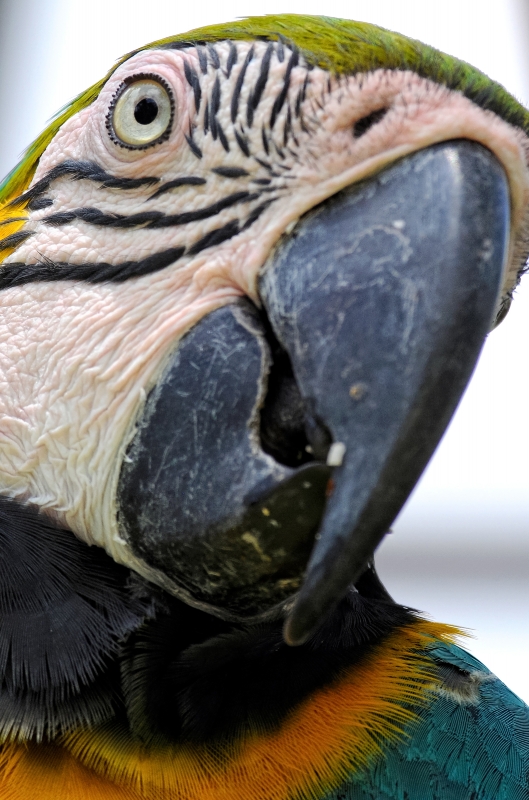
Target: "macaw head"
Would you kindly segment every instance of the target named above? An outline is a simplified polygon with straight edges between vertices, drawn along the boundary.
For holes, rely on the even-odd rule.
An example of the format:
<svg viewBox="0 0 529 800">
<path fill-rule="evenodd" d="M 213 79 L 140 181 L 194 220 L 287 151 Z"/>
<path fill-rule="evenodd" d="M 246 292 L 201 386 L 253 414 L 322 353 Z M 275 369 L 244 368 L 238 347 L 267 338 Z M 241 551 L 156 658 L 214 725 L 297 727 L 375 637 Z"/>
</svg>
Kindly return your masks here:
<svg viewBox="0 0 529 800">
<path fill-rule="evenodd" d="M 261 619 L 282 610 L 289 643 L 303 642 L 353 583 L 360 592 L 383 595 L 372 566 L 373 552 L 410 493 L 440 439 L 468 381 L 488 330 L 505 314 L 527 258 L 529 211 L 529 115 L 504 89 L 473 68 L 420 43 L 367 24 L 324 18 L 287 15 L 248 19 L 169 38 L 127 55 L 102 81 L 75 100 L 38 139 L 1 187 L 0 493 L 38 507 L 55 522 L 188 603 L 227 619 Z"/>
</svg>

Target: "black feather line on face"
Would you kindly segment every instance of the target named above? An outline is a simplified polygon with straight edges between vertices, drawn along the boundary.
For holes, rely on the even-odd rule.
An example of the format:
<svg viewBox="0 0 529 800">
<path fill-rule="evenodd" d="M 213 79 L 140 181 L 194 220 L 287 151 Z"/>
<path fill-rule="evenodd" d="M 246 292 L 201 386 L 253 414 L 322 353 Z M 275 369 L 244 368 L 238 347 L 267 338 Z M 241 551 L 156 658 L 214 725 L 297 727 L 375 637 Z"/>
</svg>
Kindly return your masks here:
<svg viewBox="0 0 529 800">
<path fill-rule="evenodd" d="M 69 531 L 58 528 L 34 510 L 4 497 L 0 497 L 0 676 L 0 733 L 43 735 L 65 725 L 101 719 L 109 715 L 112 709 L 109 666 L 119 651 L 123 640 L 154 613 L 152 604 L 136 597 L 128 587 L 131 571 L 118 565 L 99 548 L 86 546 Z"/>
<path fill-rule="evenodd" d="M 261 62 L 261 69 L 253 91 L 249 95 L 247 107 L 247 123 L 250 128 L 252 126 L 254 113 L 262 97 L 268 78 L 271 59 L 274 48 L 272 43 L 270 43 Z"/>
<path fill-rule="evenodd" d="M 218 54 L 215 48 L 212 44 L 208 42 L 207 45 L 208 54 L 209 54 L 212 66 L 216 69 L 220 69 L 220 59 Z"/>
<path fill-rule="evenodd" d="M 10 217 L 0 221 L 0 228 L 14 223 L 21 222 L 23 223 L 27 221 L 27 217 L 23 216 L 25 217 Z"/>
<path fill-rule="evenodd" d="M 217 131 L 219 140 L 224 149 L 227 153 L 230 151 L 230 147 L 229 142 L 225 133 L 219 121 L 216 119 Z"/>
<path fill-rule="evenodd" d="M 0 253 L 6 250 L 16 247 L 25 241 L 33 235 L 33 231 L 18 231 L 0 240 Z"/>
<path fill-rule="evenodd" d="M 261 132 L 262 141 L 264 150 L 267 156 L 269 156 L 270 152 L 267 134 L 266 133 L 265 128 L 263 125 Z"/>
<path fill-rule="evenodd" d="M 235 179 L 237 178 L 246 177 L 249 175 L 248 171 L 242 168 L 238 167 L 224 167 L 220 167 L 212 168 L 212 172 L 222 177 Z"/>
<path fill-rule="evenodd" d="M 202 151 L 198 145 L 193 139 L 191 135 L 184 134 L 186 141 L 194 155 L 200 159 L 204 156 L 203 155 Z"/>
<path fill-rule="evenodd" d="M 241 135 L 238 131 L 234 129 L 234 133 L 238 146 L 245 156 L 250 157 L 250 151 L 248 139 L 243 135 Z"/>
<path fill-rule="evenodd" d="M 257 157 L 255 157 L 256 162 L 266 170 L 273 177 L 279 177 L 279 173 L 274 172 L 274 170 L 272 166 L 269 162 L 263 160 Z"/>
<path fill-rule="evenodd" d="M 270 198 L 262 203 L 251 211 L 243 226 L 242 230 L 244 230 L 251 226 L 271 204 L 276 198 Z M 273 188 L 272 191 L 276 191 Z"/>
<path fill-rule="evenodd" d="M 280 148 L 274 140 L 272 140 L 272 143 L 275 151 L 279 158 L 284 159 L 285 159 L 285 155 L 284 151 Z M 280 165 L 278 163 L 277 167 L 278 169 Z"/>
<path fill-rule="evenodd" d="M 7 263 L 0 267 L 0 290 L 40 281 L 85 281 L 89 283 L 121 282 L 153 273 L 172 265 L 185 255 L 193 256 L 210 247 L 218 246 L 252 225 L 277 197 L 271 197 L 251 210 L 244 220 L 233 219 L 220 227 L 210 230 L 197 241 L 187 247 L 183 245 L 159 252 L 137 261 L 131 260 L 115 264 L 104 262 L 88 262 L 77 264 L 66 262 L 55 262 L 49 259 L 29 265 L 22 262 Z M 212 217 L 221 211 L 239 203 L 246 203 L 259 199 L 263 193 L 279 191 L 285 187 L 266 187 L 254 193 L 244 191 L 232 194 L 209 207 L 192 212 L 186 212 L 180 215 L 165 216 L 160 212 L 145 212 L 127 217 L 105 214 L 97 209 L 80 209 L 55 215 L 53 221 L 56 225 L 68 223 L 77 218 L 92 224 L 123 228 L 141 227 L 160 228 L 187 223 Z"/>
<path fill-rule="evenodd" d="M 213 139 L 216 140 L 217 136 L 216 130 L 217 124 L 216 116 L 220 108 L 221 96 L 221 90 L 219 77 L 217 74 L 212 91 L 210 106 L 210 123 Z"/>
<path fill-rule="evenodd" d="M 287 114 L 284 126 L 283 133 L 283 146 L 286 147 L 288 143 L 289 136 L 291 135 L 292 129 L 292 119 L 290 105 L 287 108 Z"/>
<path fill-rule="evenodd" d="M 202 47 L 197 44 L 196 49 L 202 74 L 205 75 L 207 74 L 208 68 L 207 56 Z"/>
<path fill-rule="evenodd" d="M 229 78 L 233 67 L 237 62 L 238 58 L 238 53 L 237 49 L 235 45 L 232 41 L 229 41 L 229 53 L 226 65 L 226 77 Z"/>
<path fill-rule="evenodd" d="M 270 128 L 273 128 L 276 120 L 284 104 L 290 85 L 290 80 L 292 71 L 299 61 L 299 53 L 297 50 L 293 50 L 286 68 L 284 78 L 283 85 L 281 91 L 274 102 L 272 109 L 270 121 Z"/>
<path fill-rule="evenodd" d="M 96 226 L 124 229 L 140 227 L 151 229 L 157 229 L 183 225 L 207 219 L 217 215 L 222 211 L 235 205 L 248 202 L 258 198 L 259 194 L 246 191 L 240 191 L 227 196 L 213 204 L 204 208 L 178 214 L 169 215 L 156 211 L 149 211 L 128 215 L 108 214 L 95 208 L 81 208 L 48 216 L 41 221 L 51 226 L 59 226 L 69 223 L 77 219 Z"/>
<path fill-rule="evenodd" d="M 239 102 L 246 72 L 250 62 L 253 58 L 254 50 L 253 45 L 248 52 L 238 75 L 231 101 L 230 110 L 232 123 L 235 123 L 238 114 Z"/>
<path fill-rule="evenodd" d="M 189 64 L 186 59 L 184 62 L 184 73 L 187 81 L 191 87 L 194 93 L 195 108 L 197 114 L 199 111 L 201 100 L 201 89 L 199 77 L 196 72 Z"/>
<path fill-rule="evenodd" d="M 53 205 L 53 201 L 51 198 L 43 197 L 39 197 L 29 202 L 27 208 L 31 211 L 37 211 L 49 207 Z"/>
<path fill-rule="evenodd" d="M 173 264 L 185 254 L 185 247 L 176 247 L 154 254 L 138 261 L 127 261 L 116 264 L 104 262 L 74 264 L 62 262 L 55 262 L 48 260 L 34 264 L 14 263 L 6 264 L 0 268 L 0 290 L 23 285 L 27 283 L 42 281 L 61 281 L 65 280 L 84 281 L 90 283 L 119 282 L 153 273 Z"/>
<path fill-rule="evenodd" d="M 195 255 L 209 247 L 216 246 L 228 240 L 239 233 L 241 229 L 239 219 L 229 221 L 226 225 L 208 232 L 187 250 L 189 255 Z"/>
<path fill-rule="evenodd" d="M 306 94 L 309 82 L 309 74 L 307 73 L 304 80 L 303 84 L 297 95 L 295 105 L 295 113 L 296 117 L 299 117 L 301 113 L 301 107 L 306 97 Z"/>
<path fill-rule="evenodd" d="M 154 176 L 139 178 L 124 178 L 114 176 L 104 170 L 94 162 L 67 160 L 49 170 L 47 174 L 23 194 L 11 201 L 10 206 L 16 206 L 34 200 L 47 192 L 53 182 L 59 178 L 67 176 L 75 180 L 88 180 L 100 183 L 105 188 L 124 190 L 131 190 L 158 183 L 160 179 Z"/>
<path fill-rule="evenodd" d="M 204 185 L 208 182 L 204 178 L 196 176 L 183 176 L 164 183 L 159 189 L 148 198 L 148 200 L 152 200 L 175 188 L 178 188 L 184 186 L 193 186 Z"/>
</svg>

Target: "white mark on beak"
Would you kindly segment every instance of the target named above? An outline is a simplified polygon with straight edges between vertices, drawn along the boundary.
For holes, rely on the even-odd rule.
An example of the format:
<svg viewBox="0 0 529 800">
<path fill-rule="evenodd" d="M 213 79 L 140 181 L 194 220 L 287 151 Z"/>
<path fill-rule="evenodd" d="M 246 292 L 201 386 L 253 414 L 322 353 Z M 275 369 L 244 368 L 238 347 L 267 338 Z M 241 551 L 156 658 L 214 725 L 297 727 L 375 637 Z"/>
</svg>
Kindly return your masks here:
<svg viewBox="0 0 529 800">
<path fill-rule="evenodd" d="M 331 446 L 328 453 L 326 462 L 327 466 L 336 467 L 342 465 L 344 456 L 346 451 L 346 445 L 341 442 L 334 442 Z"/>
</svg>

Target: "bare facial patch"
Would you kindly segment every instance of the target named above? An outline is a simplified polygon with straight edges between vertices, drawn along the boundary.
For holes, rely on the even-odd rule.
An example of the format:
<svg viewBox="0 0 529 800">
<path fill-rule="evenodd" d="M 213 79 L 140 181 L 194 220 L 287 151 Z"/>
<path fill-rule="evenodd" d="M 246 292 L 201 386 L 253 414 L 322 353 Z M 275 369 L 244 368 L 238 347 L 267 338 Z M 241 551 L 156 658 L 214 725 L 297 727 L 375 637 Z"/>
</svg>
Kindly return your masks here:
<svg viewBox="0 0 529 800">
<path fill-rule="evenodd" d="M 2 315 L 0 322 L 0 491 L 42 506 L 87 542 L 104 546 L 116 560 L 130 564 L 132 559 L 116 528 L 115 493 L 120 467 L 144 400 L 182 336 L 204 315 L 244 294 L 257 302 L 257 274 L 277 241 L 304 213 L 332 195 L 408 153 L 448 139 L 471 138 L 495 152 L 510 180 L 513 227 L 504 290 L 509 293 L 519 274 L 529 199 L 526 135 L 459 94 L 408 72 L 379 70 L 365 75 L 335 77 L 320 68 L 309 68 L 300 54 L 278 43 L 223 43 L 207 48 L 142 51 L 115 71 L 93 104 L 66 122 L 44 154 L 27 195 L 29 216 L 13 251 L 0 268 Z"/>
</svg>

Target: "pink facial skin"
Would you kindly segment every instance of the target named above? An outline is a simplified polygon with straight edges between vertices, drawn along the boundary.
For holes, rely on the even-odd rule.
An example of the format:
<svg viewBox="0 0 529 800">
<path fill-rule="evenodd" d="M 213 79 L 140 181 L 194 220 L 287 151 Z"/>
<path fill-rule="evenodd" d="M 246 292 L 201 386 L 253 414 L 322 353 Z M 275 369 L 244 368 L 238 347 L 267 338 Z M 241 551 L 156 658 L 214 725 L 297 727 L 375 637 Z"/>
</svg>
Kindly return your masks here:
<svg viewBox="0 0 529 800">
<path fill-rule="evenodd" d="M 56 179 L 47 193 L 54 205 L 31 213 L 25 228 L 34 233 L 5 262 L 34 264 L 46 259 L 68 263 L 134 261 L 169 248 L 188 247 L 205 235 L 237 218 L 243 226 L 257 205 L 272 200 L 255 221 L 223 243 L 183 257 L 164 269 L 120 283 L 92 284 L 80 281 L 36 282 L 3 291 L 0 332 L 0 491 L 39 506 L 87 542 L 104 547 L 114 558 L 170 589 L 165 580 L 132 556 L 117 530 L 115 494 L 120 467 L 146 396 L 183 334 L 204 315 L 244 294 L 258 304 L 256 283 L 259 271 L 277 242 L 310 207 L 408 153 L 454 138 L 472 138 L 492 150 L 505 168 L 511 191 L 512 234 L 503 292 L 508 292 L 515 283 L 526 242 L 529 213 L 529 141 L 523 133 L 461 95 L 409 72 L 379 70 L 369 74 L 337 79 L 318 67 L 309 72 L 302 58 L 292 70 L 285 101 L 270 132 L 268 122 L 284 82 L 290 51 L 281 62 L 273 53 L 267 82 L 250 127 L 247 108 L 268 44 L 238 42 L 238 61 L 227 77 L 228 43 L 216 45 L 221 67 L 202 74 L 196 49 L 145 51 L 128 60 L 112 76 L 95 102 L 65 123 L 40 160 L 34 183 L 65 160 L 92 161 L 113 176 L 133 178 L 155 175 L 164 183 L 185 175 L 203 178 L 206 184 L 182 186 L 151 200 L 157 185 L 122 191 L 88 180 Z M 111 139 L 106 124 L 109 105 L 125 78 L 142 73 L 157 74 L 170 85 L 176 106 L 170 138 L 146 149 L 126 149 Z M 54 227 L 44 221 L 51 214 L 87 207 L 123 216 L 153 209 L 170 215 L 205 208 L 237 192 L 246 197 L 206 219 L 161 229 L 98 227 L 78 219 Z M 220 107 L 217 116 L 230 151 L 205 127 L 205 110 L 217 79 L 220 86 Z M 250 47 L 254 48 L 241 91 L 234 124 L 231 103 L 240 71 Z M 388 109 L 384 117 L 356 139 L 353 125 L 378 109 Z M 202 100 L 197 114 L 194 93 L 183 72 L 186 60 L 200 78 Z M 248 174 L 233 179 L 211 172 L 218 167 L 241 168 Z M 199 159 L 185 138 L 191 134 L 202 155 Z M 236 134 L 250 154 L 245 155 Z"/>
</svg>

